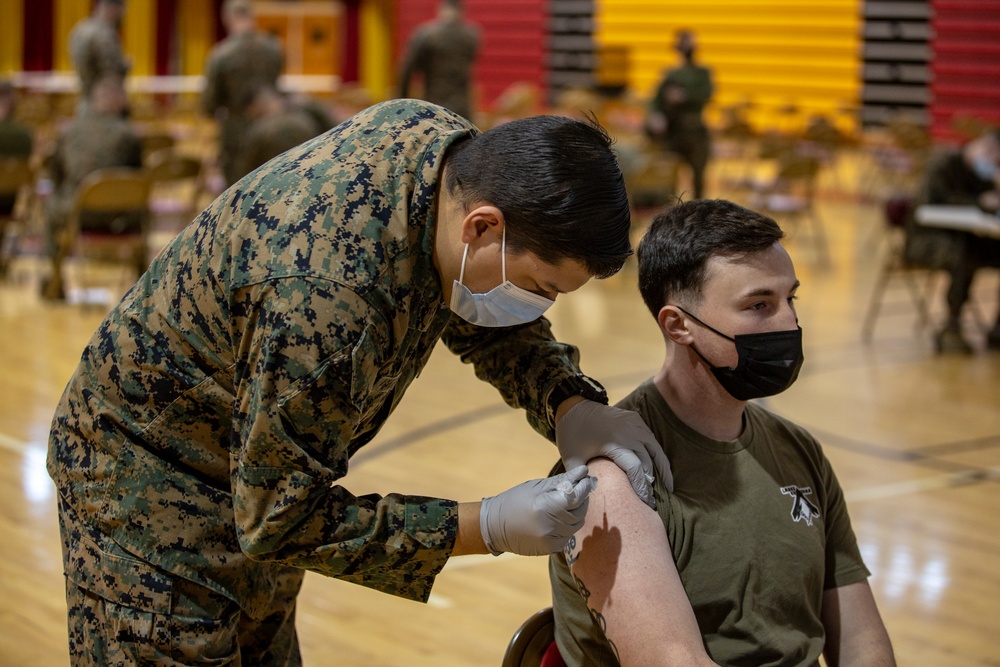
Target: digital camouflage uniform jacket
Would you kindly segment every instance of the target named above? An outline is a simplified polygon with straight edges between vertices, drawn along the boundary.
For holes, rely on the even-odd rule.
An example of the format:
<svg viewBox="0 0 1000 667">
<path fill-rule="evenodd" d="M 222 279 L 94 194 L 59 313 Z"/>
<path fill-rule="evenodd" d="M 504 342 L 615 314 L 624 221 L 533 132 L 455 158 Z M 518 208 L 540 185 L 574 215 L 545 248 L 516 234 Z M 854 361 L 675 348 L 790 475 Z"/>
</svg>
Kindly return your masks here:
<svg viewBox="0 0 1000 667">
<path fill-rule="evenodd" d="M 423 75 L 423 99 L 445 107 L 468 119 L 472 119 L 471 80 L 472 68 L 479 50 L 480 36 L 478 27 L 455 20 L 436 20 L 420 25 L 409 41 L 401 70 L 401 97 L 409 97 L 412 80 L 418 73 Z"/>
<path fill-rule="evenodd" d="M 99 113 L 90 108 L 79 113 L 69 125 L 60 133 L 46 162 L 55 190 L 47 202 L 51 224 L 61 229 L 72 208 L 80 185 L 87 176 L 97 170 L 120 167 L 137 169 L 142 167 L 142 143 L 139 136 L 128 121 L 120 117 Z"/>
<path fill-rule="evenodd" d="M 70 34 L 69 41 L 70 53 L 80 81 L 82 94 L 85 99 L 89 98 L 96 83 L 104 77 L 115 77 L 123 81 L 129 69 L 129 64 L 123 52 L 117 32 L 110 24 L 96 17 L 90 17 L 75 25 Z"/>
<path fill-rule="evenodd" d="M 227 184 L 231 185 L 246 173 L 238 173 L 237 162 L 246 142 L 250 121 L 246 113 L 258 91 L 267 88 L 278 90 L 278 82 L 284 63 L 284 57 L 280 43 L 274 36 L 262 32 L 253 31 L 229 36 L 214 47 L 209 55 L 205 70 L 205 86 L 202 99 L 203 108 L 208 114 L 216 115 L 223 110 L 220 132 L 220 153 L 219 158 Z"/>
<path fill-rule="evenodd" d="M 375 435 L 440 339 L 498 388 L 509 405 L 526 408 L 530 424 L 551 439 L 542 399 L 555 382 L 578 371 L 576 348 L 554 342 L 547 320 L 507 329 L 482 329 L 462 322 L 447 309 L 432 259 L 437 184 L 445 148 L 476 130 L 441 107 L 411 100 L 381 103 L 276 159 L 224 193 L 168 246 L 96 331 L 57 408 L 51 433 L 48 467 L 66 510 L 143 560 L 231 596 L 252 617 L 266 608 L 280 565 L 304 568 L 408 598 L 424 600 L 453 546 L 458 522 L 455 501 L 399 495 L 356 497 L 336 483 L 348 472 L 348 458 Z"/>
</svg>

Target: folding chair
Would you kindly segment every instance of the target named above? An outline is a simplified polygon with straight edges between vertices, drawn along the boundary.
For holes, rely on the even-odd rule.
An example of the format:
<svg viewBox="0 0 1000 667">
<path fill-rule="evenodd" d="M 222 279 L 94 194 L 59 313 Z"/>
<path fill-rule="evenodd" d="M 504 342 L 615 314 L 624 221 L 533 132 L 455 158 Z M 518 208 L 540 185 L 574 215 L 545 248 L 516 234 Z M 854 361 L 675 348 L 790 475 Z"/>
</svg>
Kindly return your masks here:
<svg viewBox="0 0 1000 667">
<path fill-rule="evenodd" d="M 197 212 L 199 200 L 204 191 L 204 183 L 202 179 L 202 164 L 199 159 L 179 154 L 168 148 L 156 152 L 150 156 L 147 163 L 146 172 L 150 182 L 149 209 L 151 220 L 151 230 L 161 230 L 160 222 L 166 220 L 170 231 L 175 232 L 182 228 L 192 219 Z"/>
<path fill-rule="evenodd" d="M 81 266 L 81 280 L 84 296 L 89 292 L 84 275 L 88 252 L 100 250 L 103 259 L 111 250 L 112 259 L 126 262 L 138 277 L 144 272 L 148 261 L 148 205 L 150 185 L 147 175 L 141 170 L 122 168 L 99 169 L 86 177 L 79 187 L 68 221 L 56 240 L 56 247 L 53 253 L 52 277 L 46 291 L 46 296 L 56 298 L 63 293 L 62 265 L 65 259 L 74 249 Z M 99 228 L 91 228 L 87 223 L 91 215 L 99 215 L 105 223 Z"/>
<path fill-rule="evenodd" d="M 555 667 L 564 664 L 556 651 L 554 655 L 549 650 L 554 644 L 554 615 L 551 606 L 535 613 L 520 626 L 513 636 L 507 648 L 502 661 L 502 667 Z"/>
<path fill-rule="evenodd" d="M 877 321 L 890 281 L 895 278 L 900 280 L 905 284 L 917 313 L 917 329 L 922 330 L 929 323 L 929 310 L 926 295 L 934 276 L 932 270 L 912 264 L 905 257 L 905 236 L 907 220 L 913 213 L 915 206 L 913 198 L 903 195 L 888 198 L 883 207 L 883 221 L 887 232 L 888 248 L 878 274 L 862 325 L 862 340 L 867 343 L 871 341 Z M 926 283 L 923 287 L 916 281 L 920 274 L 926 275 Z"/>
<path fill-rule="evenodd" d="M 14 203 L 11 211 L 0 211 L 0 279 L 5 278 L 11 261 L 16 256 L 28 205 L 26 200 L 29 195 L 34 178 L 29 158 L 6 158 L 0 158 L 0 199 L 10 199 Z"/>
<path fill-rule="evenodd" d="M 817 157 L 790 151 L 779 156 L 775 177 L 750 196 L 750 207 L 775 218 L 783 227 L 791 240 L 800 235 L 799 222 L 803 220 L 811 224 L 812 229 L 808 237 L 813 243 L 820 266 L 830 267 L 831 259 L 822 220 L 814 206 L 816 183 L 821 164 Z"/>
<path fill-rule="evenodd" d="M 142 135 L 141 138 L 143 158 L 144 162 L 148 160 L 155 154 L 160 151 L 174 147 L 176 140 L 170 133 L 163 131 L 152 131 Z"/>
</svg>

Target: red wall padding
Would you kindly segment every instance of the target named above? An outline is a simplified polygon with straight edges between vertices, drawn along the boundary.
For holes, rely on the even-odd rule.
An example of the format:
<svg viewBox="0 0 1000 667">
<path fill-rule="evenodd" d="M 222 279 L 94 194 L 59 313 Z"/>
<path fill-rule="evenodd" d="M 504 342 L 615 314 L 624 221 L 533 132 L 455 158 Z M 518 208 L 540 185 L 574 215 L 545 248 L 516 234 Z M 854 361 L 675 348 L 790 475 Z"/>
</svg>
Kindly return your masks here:
<svg viewBox="0 0 1000 667">
<path fill-rule="evenodd" d="M 932 0 L 933 14 L 931 108 L 932 131 L 937 138 L 960 139 L 954 132 L 953 122 L 956 117 L 971 117 L 1000 126 L 1000 0 Z"/>
<path fill-rule="evenodd" d="M 482 37 L 479 57 L 473 74 L 478 107 L 488 109 L 502 92 L 514 83 L 527 82 L 538 86 L 541 100 L 547 95 L 545 74 L 546 0 L 507 0 L 501 3 L 494 0 L 466 0 L 463 4 L 466 21 L 480 25 Z M 419 23 L 435 17 L 439 0 L 404 0 L 396 3 L 396 50 L 394 62 L 398 65 L 404 52 L 406 42 Z"/>
<path fill-rule="evenodd" d="M 53 32 L 54 28 L 54 11 L 53 0 L 35 0 L 30 3 L 26 3 L 23 14 L 23 38 L 22 58 L 24 71 L 49 71 L 53 68 L 54 54 Z"/>
<path fill-rule="evenodd" d="M 176 20 L 177 4 L 176 0 L 157 0 L 156 6 L 155 47 L 155 74 L 160 75 L 168 75 L 177 74 L 175 56 Z"/>
</svg>

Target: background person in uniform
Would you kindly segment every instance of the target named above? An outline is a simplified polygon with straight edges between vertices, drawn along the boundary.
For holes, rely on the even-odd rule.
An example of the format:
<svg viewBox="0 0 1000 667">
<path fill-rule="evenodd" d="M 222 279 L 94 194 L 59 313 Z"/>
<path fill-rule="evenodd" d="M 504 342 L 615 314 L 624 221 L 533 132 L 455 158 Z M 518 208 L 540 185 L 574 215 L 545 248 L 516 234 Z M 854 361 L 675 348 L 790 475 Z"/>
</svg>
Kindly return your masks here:
<svg viewBox="0 0 1000 667">
<path fill-rule="evenodd" d="M 272 158 L 332 128 L 332 120 L 321 106 L 309 100 L 295 102 L 271 88 L 265 88 L 257 92 L 246 113 L 250 123 L 237 165 L 236 174 L 238 180 Z"/>
<path fill-rule="evenodd" d="M 695 200 L 704 196 L 704 173 L 710 154 L 710 141 L 709 132 L 703 120 L 703 110 L 713 94 L 711 71 L 706 67 L 695 63 L 696 41 L 693 32 L 682 30 L 676 33 L 675 49 L 680 55 L 683 61 L 680 67 L 668 71 L 659 84 L 651 100 L 646 128 L 650 135 L 663 149 L 681 156 L 691 168 Z"/>
<path fill-rule="evenodd" d="M 99 169 L 117 167 L 142 168 L 142 140 L 123 115 L 128 101 L 121 80 L 115 75 L 96 83 L 92 91 L 90 102 L 59 135 L 50 154 L 46 157 L 46 166 L 53 184 L 53 193 L 47 203 L 47 238 L 52 265 L 49 279 L 42 285 L 43 296 L 52 299 L 64 298 L 62 263 L 70 251 L 72 239 L 67 234 L 68 217 L 71 213 L 79 186 L 86 176 Z M 107 216 L 91 213 L 81 217 L 81 229 L 117 232 L 133 232 L 141 223 L 141 216 Z M 140 275 L 145 269 L 145 258 L 137 258 L 137 271 Z"/>
<path fill-rule="evenodd" d="M 52 424 L 48 468 L 58 490 L 67 579 L 70 652 L 78 664 L 127 662 L 126 653 L 158 656 L 172 636 L 176 664 L 239 658 L 252 665 L 299 664 L 294 605 L 305 569 L 423 602 L 449 556 L 473 553 L 547 554 L 559 550 L 582 521 L 591 484 L 583 462 L 601 454 L 619 462 L 648 503 L 654 467 L 662 483 L 669 478 L 669 463 L 637 415 L 609 407 L 602 388 L 581 374 L 576 348 L 555 341 L 542 314 L 556 296 L 618 271 L 630 253 L 628 199 L 606 132 L 571 118 L 541 117 L 509 123 L 482 134 L 450 110 L 415 100 L 395 100 L 375 106 L 281 156 L 226 191 L 171 242 L 95 332 L 57 408 Z M 531 426 L 556 442 L 570 474 L 530 482 L 470 504 L 401 494 L 355 496 L 341 485 L 352 455 L 375 437 L 441 338 L 512 406 L 525 409 Z M 488 470 L 479 470 L 485 491 L 494 492 Z"/>
<path fill-rule="evenodd" d="M 203 107 L 208 114 L 214 115 L 219 122 L 219 163 L 227 186 L 233 184 L 240 177 L 238 162 L 250 121 L 246 113 L 257 91 L 268 88 L 276 89 L 283 66 L 284 58 L 280 44 L 275 37 L 256 29 L 250 0 L 226 0 L 222 9 L 222 20 L 228 33 L 227 37 L 214 47 L 209 55 L 206 66 L 206 85 L 203 95 Z"/>
<path fill-rule="evenodd" d="M 921 227 L 911 220 L 907 230 L 907 258 L 918 265 L 944 269 L 950 274 L 950 282 L 947 294 L 948 321 L 935 337 L 935 344 L 939 351 L 971 352 L 972 348 L 961 332 L 961 310 L 968 300 L 973 279 L 979 268 L 1000 266 L 1000 240 L 978 236 L 969 232 Z M 996 212 L 1000 207 L 1000 128 L 994 128 L 958 149 L 943 149 L 930 159 L 924 173 L 916 199 L 917 204 L 941 204 L 977 206 L 988 212 Z M 996 322 L 987 335 L 987 348 L 1000 350 L 1000 311 Z"/>
<path fill-rule="evenodd" d="M 13 84 L 5 80 L 0 80 L 0 158 L 30 158 L 33 148 L 33 135 L 29 127 L 17 121 L 14 117 L 17 99 L 17 92 Z M 13 210 L 15 203 L 16 195 L 0 193 L 0 216 L 9 215 Z"/>
<path fill-rule="evenodd" d="M 124 8 L 124 0 L 97 0 L 91 16 L 74 26 L 69 36 L 70 52 L 74 66 L 80 79 L 81 91 L 81 109 L 88 104 L 97 82 L 107 78 L 116 78 L 123 86 L 125 77 L 130 68 L 130 63 L 122 51 L 119 34 Z"/>
<path fill-rule="evenodd" d="M 410 97 L 414 79 L 421 75 L 423 82 L 423 91 L 420 98 L 445 107 L 468 119 L 472 120 L 471 83 L 471 71 L 477 55 L 480 41 L 479 28 L 463 22 L 460 0 L 443 0 L 439 5 L 437 19 L 418 26 L 408 42 L 400 73 L 401 97 Z"/>
<path fill-rule="evenodd" d="M 563 553 L 550 557 L 558 648 L 567 665 L 817 665 L 822 652 L 828 665 L 894 666 L 893 651 L 871 591 L 838 481 L 818 442 L 803 429 L 749 400 L 782 392 L 795 381 L 802 361 L 801 333 L 793 303 L 799 284 L 790 257 L 780 244 L 783 233 L 772 219 L 720 199 L 682 203 L 655 218 L 638 249 L 639 287 L 667 345 L 661 369 L 617 405 L 639 413 L 665 448 L 677 479 L 673 492 L 657 484 L 657 512 L 634 500 L 617 468 L 606 461 L 592 461 L 589 467 L 598 480 L 584 525 Z"/>
</svg>

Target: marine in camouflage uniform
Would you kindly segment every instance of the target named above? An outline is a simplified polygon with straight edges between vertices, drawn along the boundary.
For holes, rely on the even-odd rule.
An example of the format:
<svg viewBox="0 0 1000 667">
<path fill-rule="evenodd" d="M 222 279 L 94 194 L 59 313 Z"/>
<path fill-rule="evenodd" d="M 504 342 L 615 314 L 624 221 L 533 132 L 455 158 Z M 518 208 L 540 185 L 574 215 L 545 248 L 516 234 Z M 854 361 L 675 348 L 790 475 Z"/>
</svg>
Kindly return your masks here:
<svg viewBox="0 0 1000 667">
<path fill-rule="evenodd" d="M 268 89 L 260 92 L 250 111 L 251 121 L 246 131 L 245 140 L 239 155 L 236 172 L 241 178 L 274 157 L 330 129 L 334 125 L 322 105 L 308 100 L 298 103 L 286 99 L 275 91 Z"/>
<path fill-rule="evenodd" d="M 533 427 L 550 439 L 554 432 L 542 398 L 558 381 L 579 373 L 577 349 L 555 341 L 545 318 L 517 327 L 486 330 L 452 316 L 432 256 L 440 174 L 446 148 L 476 132 L 467 122 L 439 107 L 413 100 L 379 104 L 278 158 L 225 192 L 170 243 L 94 334 L 54 413 L 47 468 L 58 489 L 68 591 L 71 653 L 75 656 L 107 656 L 126 647 L 163 661 L 242 654 L 244 664 L 298 664 L 293 605 L 305 569 L 423 602 L 455 544 L 458 519 L 455 501 L 397 494 L 355 496 L 337 482 L 347 474 L 349 458 L 375 436 L 441 338 L 514 406 L 524 408 Z M 173 650 L 167 647 L 170 635 L 181 637 Z"/>
<path fill-rule="evenodd" d="M 0 160 L 7 158 L 29 159 L 34 148 L 34 139 L 31 129 L 14 118 L 14 114 L 17 100 L 17 91 L 9 81 L 0 80 Z M 0 192 L 0 218 L 10 215 L 14 208 L 16 197 L 16 192 Z M 0 234 L 0 246 L 4 237 Z M 0 223 L 0 232 L 4 229 Z M 0 266 L 4 260 L 0 258 Z"/>
<path fill-rule="evenodd" d="M 43 289 L 43 296 L 54 299 L 63 298 L 62 263 L 69 252 L 73 239 L 68 233 L 67 225 L 80 185 L 87 176 L 100 169 L 120 167 L 142 168 L 142 142 L 132 126 L 122 115 L 126 100 L 120 81 L 113 77 L 98 82 L 92 92 L 91 102 L 86 108 L 82 108 L 69 126 L 62 131 L 46 160 L 46 165 L 53 183 L 53 194 L 47 202 L 46 217 L 47 244 L 52 262 L 52 274 Z M 90 212 L 81 216 L 80 227 L 85 230 L 117 233 L 134 232 L 142 222 L 141 214 L 129 215 L 108 215 Z M 144 271 L 146 257 L 136 257 L 137 276 Z"/>
<path fill-rule="evenodd" d="M 691 167 L 693 186 L 693 199 L 701 199 L 704 193 L 704 174 L 710 155 L 710 135 L 702 114 L 713 93 L 711 70 L 694 62 L 695 45 L 693 35 L 686 31 L 680 31 L 675 47 L 685 61 L 680 67 L 669 70 L 660 82 L 650 102 L 650 115 L 665 120 L 665 131 L 655 133 L 654 139 L 659 143 L 662 149 L 680 156 Z"/>
<path fill-rule="evenodd" d="M 112 77 L 123 83 L 130 66 L 122 50 L 117 29 L 120 21 L 123 5 L 123 0 L 100 0 L 95 7 L 94 14 L 76 25 L 71 31 L 69 39 L 69 48 L 73 63 L 80 79 L 81 91 L 81 109 L 85 109 L 95 85 L 102 79 Z"/>
<path fill-rule="evenodd" d="M 973 347 L 960 330 L 962 309 L 968 301 L 974 277 L 979 269 L 1000 267 L 1000 240 L 958 230 L 920 226 L 912 213 L 907 219 L 905 252 L 907 261 L 916 266 L 944 270 L 949 273 L 949 285 L 946 295 L 948 314 L 946 324 L 935 335 L 935 346 L 939 352 L 950 351 L 973 352 Z M 966 206 L 976 206 L 995 213 L 997 204 L 986 205 L 988 195 L 998 202 L 997 168 L 1000 163 L 1000 129 L 992 129 L 960 148 L 944 148 L 934 153 L 925 167 L 914 202 L 914 209 L 923 204 Z M 1000 350 L 1000 311 L 994 324 L 986 334 L 987 348 Z M 974 167 L 973 154 L 985 150 L 987 163 L 993 163 L 992 174 L 979 174 Z"/>
<path fill-rule="evenodd" d="M 401 70 L 401 97 L 409 97 L 413 78 L 417 75 L 423 76 L 423 99 L 445 107 L 468 119 L 472 119 L 471 92 L 471 70 L 476 58 L 480 42 L 479 29 L 462 22 L 458 3 L 446 1 L 441 4 L 439 19 L 420 25 L 409 41 Z"/>
<path fill-rule="evenodd" d="M 252 28 L 252 16 L 245 2 L 234 2 L 224 7 L 224 20 L 228 12 L 234 12 L 226 22 L 232 26 L 230 34 L 212 49 L 206 64 L 206 85 L 202 99 L 205 112 L 220 119 L 219 162 L 227 185 L 231 185 L 242 176 L 238 167 L 239 155 L 245 143 L 245 134 L 251 122 L 246 113 L 258 91 L 266 88 L 277 89 L 277 83 L 283 68 L 284 58 L 281 46 L 275 37 Z M 232 16 L 240 16 L 234 24 Z"/>
</svg>

